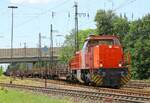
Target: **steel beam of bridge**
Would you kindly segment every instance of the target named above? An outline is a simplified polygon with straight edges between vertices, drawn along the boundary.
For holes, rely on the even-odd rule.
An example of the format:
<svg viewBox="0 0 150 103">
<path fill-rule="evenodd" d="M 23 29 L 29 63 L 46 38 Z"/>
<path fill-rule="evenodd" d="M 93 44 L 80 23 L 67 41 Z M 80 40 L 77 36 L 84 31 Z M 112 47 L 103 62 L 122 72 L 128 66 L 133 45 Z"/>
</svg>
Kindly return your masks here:
<svg viewBox="0 0 150 103">
<path fill-rule="evenodd" d="M 28 62 L 28 63 L 32 62 L 30 63 L 39 61 L 39 57 L 25 57 L 27 58 L 12 58 L 12 59 L 10 58 L 0 58 L 0 63 L 11 63 L 11 60 L 13 59 L 13 62 L 17 63 L 22 62 Z M 50 61 L 50 58 L 48 57 L 42 57 L 41 56 L 40 61 Z M 54 62 L 55 61 L 59 61 L 58 58 L 59 57 L 54 56 L 56 57 L 53 57 Z"/>
<path fill-rule="evenodd" d="M 49 56 L 50 49 L 46 52 L 45 52 L 41 50 L 41 55 L 39 55 L 39 49 L 37 48 L 26 48 L 26 51 L 25 48 L 15 48 L 14 50 L 12 60 L 10 54 L 10 49 L 0 49 L 0 63 L 11 63 L 11 59 L 13 62 L 35 62 L 39 61 L 40 58 L 40 61 L 50 61 L 50 54 Z M 58 57 L 60 48 L 54 48 L 53 53 L 54 51 L 54 55 L 53 57 L 54 61 L 58 61 Z"/>
</svg>

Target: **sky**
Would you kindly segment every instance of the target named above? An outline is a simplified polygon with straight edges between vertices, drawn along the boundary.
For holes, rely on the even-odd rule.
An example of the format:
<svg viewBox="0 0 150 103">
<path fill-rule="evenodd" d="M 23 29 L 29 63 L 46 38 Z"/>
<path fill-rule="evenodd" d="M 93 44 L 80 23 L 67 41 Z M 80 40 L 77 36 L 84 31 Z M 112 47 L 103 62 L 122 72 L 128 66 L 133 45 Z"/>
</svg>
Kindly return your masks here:
<svg viewBox="0 0 150 103">
<path fill-rule="evenodd" d="M 96 28 L 94 20 L 97 10 L 101 9 L 108 10 L 113 9 L 116 14 L 118 15 L 122 14 L 126 14 L 129 19 L 129 20 L 135 20 L 142 17 L 147 14 L 150 13 L 150 0 L 1 0 L 0 3 L 0 21 L 1 25 L 0 32 L 0 48 L 10 48 L 11 32 L 11 9 L 7 6 L 14 5 L 18 6 L 18 8 L 14 10 L 14 36 L 13 47 L 16 48 L 23 48 L 26 41 L 27 47 L 37 47 L 38 45 L 38 36 L 40 32 L 42 36 L 42 47 L 47 46 L 49 46 L 50 42 L 49 43 L 50 29 L 50 24 L 53 24 L 53 28 L 54 32 L 53 31 L 54 39 L 54 46 L 58 46 L 63 43 L 65 35 L 69 34 L 74 27 L 74 1 L 78 2 L 79 9 L 79 13 L 84 13 L 89 14 L 89 17 L 82 15 L 79 16 L 79 29 Z M 52 18 L 52 12 L 54 12 L 54 16 Z M 132 13 L 133 15 L 133 19 L 132 18 Z M 60 36 L 57 35 L 62 35 Z"/>
</svg>

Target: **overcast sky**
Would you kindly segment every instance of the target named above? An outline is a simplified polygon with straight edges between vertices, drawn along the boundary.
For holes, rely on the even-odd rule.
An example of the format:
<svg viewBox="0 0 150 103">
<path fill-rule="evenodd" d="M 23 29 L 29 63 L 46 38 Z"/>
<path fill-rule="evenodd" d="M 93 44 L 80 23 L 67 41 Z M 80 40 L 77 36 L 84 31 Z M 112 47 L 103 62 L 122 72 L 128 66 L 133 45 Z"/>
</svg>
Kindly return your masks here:
<svg viewBox="0 0 150 103">
<path fill-rule="evenodd" d="M 0 0 L 0 21 L 1 25 L 0 32 L 0 48 L 10 48 L 11 23 L 11 10 L 7 8 L 10 5 L 17 5 L 18 7 L 19 8 L 14 10 L 14 47 L 23 47 L 24 42 L 28 43 L 27 44 L 27 47 L 37 47 L 38 41 L 38 33 L 41 32 L 43 36 L 49 37 L 50 25 L 52 22 L 53 26 L 53 27 L 56 32 L 54 34 L 54 39 L 55 45 L 63 42 L 64 38 L 63 36 L 59 37 L 55 35 L 65 35 L 69 32 L 74 28 L 74 9 L 73 5 L 75 0 Z M 146 14 L 150 13 L 150 0 L 77 0 L 75 1 L 78 1 L 79 7 L 79 12 L 82 13 L 89 13 L 89 17 L 84 16 L 80 16 L 79 19 L 79 29 L 95 28 L 95 25 L 94 18 L 98 9 L 103 9 L 107 10 L 110 9 L 114 9 L 117 14 L 121 14 L 119 13 L 126 14 L 130 21 L 133 13 L 133 18 L 135 19 L 140 18 Z M 49 39 L 43 38 L 42 39 L 42 46 L 46 45 L 49 46 Z M 51 13 L 54 12 L 54 18 L 52 18 Z"/>
</svg>

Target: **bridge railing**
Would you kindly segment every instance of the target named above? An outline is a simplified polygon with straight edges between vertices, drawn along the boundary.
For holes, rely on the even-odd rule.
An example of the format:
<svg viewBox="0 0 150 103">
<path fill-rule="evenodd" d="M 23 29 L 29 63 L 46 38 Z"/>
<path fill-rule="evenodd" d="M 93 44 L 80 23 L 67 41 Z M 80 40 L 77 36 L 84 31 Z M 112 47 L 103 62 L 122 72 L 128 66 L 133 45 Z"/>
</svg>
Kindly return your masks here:
<svg viewBox="0 0 150 103">
<path fill-rule="evenodd" d="M 14 48 L 13 51 L 13 58 L 17 58 L 30 57 L 50 57 L 50 49 L 46 52 L 45 52 L 41 50 L 40 52 L 38 48 L 25 48 L 27 49 L 23 48 Z M 11 49 L 0 49 L 0 58 L 11 58 Z M 60 48 L 56 48 L 56 46 L 53 50 L 53 54 L 54 56 L 58 56 L 59 54 L 59 52 Z"/>
</svg>

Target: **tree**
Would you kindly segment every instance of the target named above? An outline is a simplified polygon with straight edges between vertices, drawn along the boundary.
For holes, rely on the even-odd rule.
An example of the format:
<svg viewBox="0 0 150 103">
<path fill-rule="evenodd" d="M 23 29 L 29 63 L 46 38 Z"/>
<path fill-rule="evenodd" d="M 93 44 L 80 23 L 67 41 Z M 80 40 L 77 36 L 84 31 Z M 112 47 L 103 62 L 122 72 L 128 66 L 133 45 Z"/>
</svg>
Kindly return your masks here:
<svg viewBox="0 0 150 103">
<path fill-rule="evenodd" d="M 66 39 L 63 46 L 62 46 L 60 54 L 60 58 L 63 63 L 68 63 L 69 61 L 72 57 L 74 53 L 75 49 L 75 38 L 74 40 L 75 36 L 75 33 L 73 29 L 72 32 L 64 38 L 66 38 Z"/>
<path fill-rule="evenodd" d="M 98 33 L 101 34 L 113 34 L 113 21 L 116 17 L 117 19 L 117 17 L 114 12 L 110 10 L 108 11 L 102 10 L 98 10 L 96 16 L 95 15 L 95 20 L 97 28 Z"/>
<path fill-rule="evenodd" d="M 27 70 L 27 66 L 26 63 L 19 63 L 21 64 L 17 64 L 19 65 L 19 69 L 21 72 L 25 72 Z"/>
<path fill-rule="evenodd" d="M 114 13 L 114 12 L 110 10 L 108 11 L 102 10 L 98 10 L 96 16 L 95 15 L 95 20 L 97 28 L 98 33 L 101 34 L 105 34 L 109 35 L 107 34 L 114 35 L 112 34 L 118 35 L 122 37 L 126 34 L 128 33 L 129 29 L 129 24 L 128 20 L 126 16 L 122 17 L 122 15 L 119 16 Z"/>
<path fill-rule="evenodd" d="M 127 36 L 128 33 L 130 28 L 129 23 L 127 18 L 125 16 L 124 18 L 120 16 L 121 17 L 118 17 L 114 18 L 113 23 L 112 21 L 113 25 L 112 23 L 113 27 L 113 34 L 115 34 L 119 36 L 121 41 L 122 40 L 123 40 L 126 34 Z"/>
<path fill-rule="evenodd" d="M 69 35 L 66 36 L 66 39 L 63 46 L 61 50 L 60 57 L 60 58 L 63 62 L 64 63 L 68 63 L 70 59 L 71 59 L 74 54 L 75 48 L 74 38 L 75 34 L 73 30 Z M 91 34 L 97 34 L 95 29 L 87 29 L 85 30 L 80 30 L 78 34 L 79 46 L 80 50 L 81 49 L 84 43 L 86 38 Z"/>
<path fill-rule="evenodd" d="M 150 16 L 149 14 L 147 15 L 141 19 L 139 19 L 131 23 L 130 28 L 130 30 L 129 35 L 126 36 L 124 40 L 127 48 L 125 48 L 127 49 L 125 50 L 130 49 L 131 53 L 131 54 L 132 63 L 131 61 L 132 69 L 133 78 L 138 79 L 146 79 L 150 78 L 150 55 L 149 57 L 150 51 L 150 28 L 149 30 L 150 26 Z"/>
</svg>

